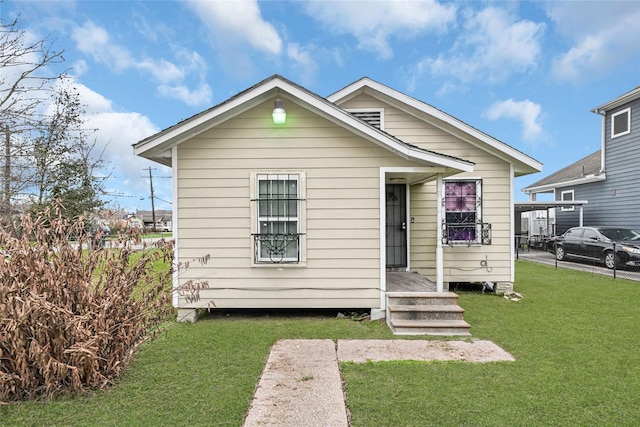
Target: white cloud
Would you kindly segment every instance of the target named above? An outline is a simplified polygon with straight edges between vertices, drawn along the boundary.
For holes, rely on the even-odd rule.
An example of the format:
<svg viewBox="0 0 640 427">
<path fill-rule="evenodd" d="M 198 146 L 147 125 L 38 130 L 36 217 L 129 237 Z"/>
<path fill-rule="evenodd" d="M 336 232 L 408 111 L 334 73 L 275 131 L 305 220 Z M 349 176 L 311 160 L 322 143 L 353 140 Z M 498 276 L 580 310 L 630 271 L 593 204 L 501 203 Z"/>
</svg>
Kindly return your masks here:
<svg viewBox="0 0 640 427">
<path fill-rule="evenodd" d="M 90 135 L 90 140 L 97 142 L 94 155 L 98 155 L 104 149 L 103 159 L 105 163 L 104 174 L 113 174 L 105 183 L 111 193 L 119 194 L 134 195 L 138 197 L 148 197 L 149 189 L 148 180 L 143 179 L 144 169 L 150 166 L 156 169 L 158 173 L 166 176 L 171 174 L 170 169 L 133 155 L 132 144 L 158 132 L 158 129 L 154 126 L 149 118 L 138 113 L 122 112 L 114 111 L 110 100 L 76 81 L 75 86 L 80 95 L 81 103 L 86 106 L 87 114 L 84 125 L 88 129 L 96 129 L 96 132 Z M 158 191 L 164 194 L 166 199 L 170 199 L 170 182 L 157 182 Z M 130 204 L 131 200 L 124 199 L 120 200 L 114 199 L 123 204 Z"/>
<path fill-rule="evenodd" d="M 160 85 L 158 88 L 158 92 L 163 96 L 173 99 L 177 99 L 190 106 L 197 106 L 209 103 L 213 95 L 210 86 L 206 84 L 202 84 L 193 90 L 184 85 L 175 85 L 171 86 L 167 85 Z"/>
<path fill-rule="evenodd" d="M 158 91 L 160 95 L 181 101 L 190 106 L 209 104 L 212 96 L 211 89 L 205 81 L 207 65 L 203 58 L 196 52 L 187 50 L 178 46 L 170 46 L 169 51 L 174 53 L 176 57 L 176 63 L 162 58 L 158 59 L 147 57 L 136 58 L 132 52 L 114 42 L 106 30 L 88 20 L 83 26 L 75 28 L 72 33 L 72 37 L 80 51 L 92 57 L 95 61 L 104 65 L 116 72 L 120 73 L 130 70 L 136 70 L 151 77 L 158 85 Z M 197 89 L 190 90 L 186 82 L 193 76 L 197 81 Z"/>
<path fill-rule="evenodd" d="M 274 27 L 263 19 L 256 0 L 214 1 L 188 0 L 188 3 L 202 21 L 221 43 L 234 43 L 234 40 L 242 40 L 252 46 L 267 53 L 277 55 L 281 54 L 283 42 Z"/>
<path fill-rule="evenodd" d="M 496 120 L 504 118 L 515 119 L 521 122 L 523 129 L 523 138 L 527 140 L 532 140 L 538 138 L 542 133 L 542 128 L 540 124 L 541 106 L 527 99 L 522 101 L 514 101 L 512 98 L 507 100 L 496 102 L 488 108 L 484 115 L 491 120 Z"/>
<path fill-rule="evenodd" d="M 98 26 L 91 21 L 87 21 L 83 26 L 74 28 L 71 36 L 80 51 L 90 56 L 97 62 L 108 66 L 118 72 L 135 67 L 135 62 L 128 50 L 115 44 L 111 39 L 107 31 L 103 28 Z"/>
<path fill-rule="evenodd" d="M 287 54 L 288 58 L 294 61 L 295 67 L 301 71 L 301 80 L 303 85 L 310 84 L 315 76 L 318 66 L 314 60 L 310 51 L 310 50 L 304 48 L 297 43 L 289 43 L 287 46 Z M 313 47 L 309 48 L 313 50 Z"/>
<path fill-rule="evenodd" d="M 464 27 L 451 50 L 436 57 L 428 57 L 419 62 L 415 68 L 415 74 L 419 76 L 427 72 L 447 80 L 446 86 L 450 88 L 452 78 L 463 83 L 482 81 L 496 82 L 504 80 L 512 74 L 529 71 L 536 68 L 541 54 L 541 44 L 540 40 L 545 29 L 545 24 L 520 19 L 503 9 L 490 7 L 477 12 L 468 9 L 463 13 Z"/>
<path fill-rule="evenodd" d="M 80 59 L 73 64 L 72 69 L 74 75 L 77 76 L 81 76 L 85 74 L 88 70 L 89 69 L 88 65 L 85 60 L 81 59 Z"/>
<path fill-rule="evenodd" d="M 358 41 L 358 48 L 374 52 L 382 59 L 389 59 L 393 57 L 393 51 L 389 39 L 393 37 L 406 39 L 430 31 L 443 32 L 447 27 L 455 22 L 456 5 L 450 3 L 442 4 L 432 0 L 424 1 L 399 0 L 375 2 L 345 1 L 313 1 L 306 3 L 307 13 L 313 18 L 318 20 L 331 30 L 339 34 L 352 34 Z"/>
<path fill-rule="evenodd" d="M 637 64 L 640 60 L 640 3 L 636 1 L 611 1 L 607 2 L 559 2 L 547 5 L 547 13 L 554 22 L 557 32 L 571 42 L 573 46 L 555 58 L 553 64 L 553 74 L 558 80 L 578 82 L 587 79 L 592 75 L 601 75 L 621 64 L 629 62 Z"/>
</svg>

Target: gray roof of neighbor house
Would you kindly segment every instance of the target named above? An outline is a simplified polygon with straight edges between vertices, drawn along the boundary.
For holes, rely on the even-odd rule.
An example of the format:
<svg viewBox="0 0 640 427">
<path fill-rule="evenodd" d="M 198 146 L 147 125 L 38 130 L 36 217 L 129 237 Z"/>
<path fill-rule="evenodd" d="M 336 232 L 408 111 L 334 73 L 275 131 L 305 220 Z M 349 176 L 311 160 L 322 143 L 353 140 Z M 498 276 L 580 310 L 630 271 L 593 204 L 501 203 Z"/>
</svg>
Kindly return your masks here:
<svg viewBox="0 0 640 427">
<path fill-rule="evenodd" d="M 575 183 L 586 178 L 604 176 L 601 170 L 601 150 L 599 150 L 579 160 L 560 170 L 534 183 L 523 189 L 524 192 L 540 192 L 546 190 L 548 191 L 563 184 Z"/>
<path fill-rule="evenodd" d="M 640 85 L 630 91 L 625 93 L 614 99 L 602 105 L 591 110 L 593 112 L 599 114 L 613 109 L 623 105 L 640 98 Z"/>
</svg>

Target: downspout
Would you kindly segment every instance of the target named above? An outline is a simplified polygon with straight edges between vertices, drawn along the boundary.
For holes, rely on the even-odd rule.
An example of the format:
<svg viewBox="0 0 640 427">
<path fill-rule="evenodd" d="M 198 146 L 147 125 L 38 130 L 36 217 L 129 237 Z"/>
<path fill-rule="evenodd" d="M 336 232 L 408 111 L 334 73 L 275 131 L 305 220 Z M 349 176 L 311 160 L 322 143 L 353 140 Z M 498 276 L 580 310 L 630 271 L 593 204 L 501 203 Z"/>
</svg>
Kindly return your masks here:
<svg viewBox="0 0 640 427">
<path fill-rule="evenodd" d="M 602 116 L 602 120 L 601 149 L 601 163 L 600 174 L 605 173 L 605 150 L 606 144 L 605 146 L 606 138 L 606 110 L 593 110 L 591 111 Z"/>
<path fill-rule="evenodd" d="M 444 273 L 443 258 L 443 249 L 442 242 L 443 238 L 442 221 L 442 175 L 438 173 L 436 181 L 436 255 L 436 280 L 437 292 L 443 292 L 444 288 L 443 271 Z"/>
</svg>

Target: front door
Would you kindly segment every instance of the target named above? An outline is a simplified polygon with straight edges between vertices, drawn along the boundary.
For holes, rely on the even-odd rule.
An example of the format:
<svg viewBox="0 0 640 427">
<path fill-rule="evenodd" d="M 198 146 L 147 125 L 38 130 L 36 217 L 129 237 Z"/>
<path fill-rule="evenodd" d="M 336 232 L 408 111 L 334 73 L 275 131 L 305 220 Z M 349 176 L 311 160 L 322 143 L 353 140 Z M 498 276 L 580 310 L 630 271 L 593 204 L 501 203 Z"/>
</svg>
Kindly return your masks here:
<svg viewBox="0 0 640 427">
<path fill-rule="evenodd" d="M 406 184 L 386 184 L 386 268 L 407 268 L 407 222 L 406 199 Z"/>
</svg>

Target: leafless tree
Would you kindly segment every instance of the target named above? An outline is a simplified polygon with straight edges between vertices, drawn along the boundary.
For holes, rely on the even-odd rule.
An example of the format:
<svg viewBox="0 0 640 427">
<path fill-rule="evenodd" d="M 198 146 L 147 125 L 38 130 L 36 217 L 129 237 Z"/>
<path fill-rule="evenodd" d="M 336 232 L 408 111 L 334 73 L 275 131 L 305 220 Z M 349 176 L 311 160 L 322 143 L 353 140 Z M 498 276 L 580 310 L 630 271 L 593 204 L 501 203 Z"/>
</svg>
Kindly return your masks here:
<svg viewBox="0 0 640 427">
<path fill-rule="evenodd" d="M 8 24 L 0 23 L 0 133 L 4 135 L 0 140 L 0 144 L 4 149 L 0 151 L 1 179 L 3 183 L 0 200 L 0 214 L 6 220 L 12 216 L 12 207 L 19 200 L 26 200 L 36 210 L 46 206 L 54 198 L 69 199 L 69 203 L 77 207 L 92 208 L 98 206 L 101 180 L 93 173 L 101 164 L 100 158 L 96 159 L 91 155 L 96 143 L 87 143 L 89 130 L 84 127 L 85 109 L 73 84 L 73 79 L 63 72 L 56 72 L 64 62 L 62 51 L 53 50 L 54 41 L 49 37 L 39 39 L 20 27 L 17 19 Z M 88 203 L 77 198 L 90 197 Z"/>
</svg>

